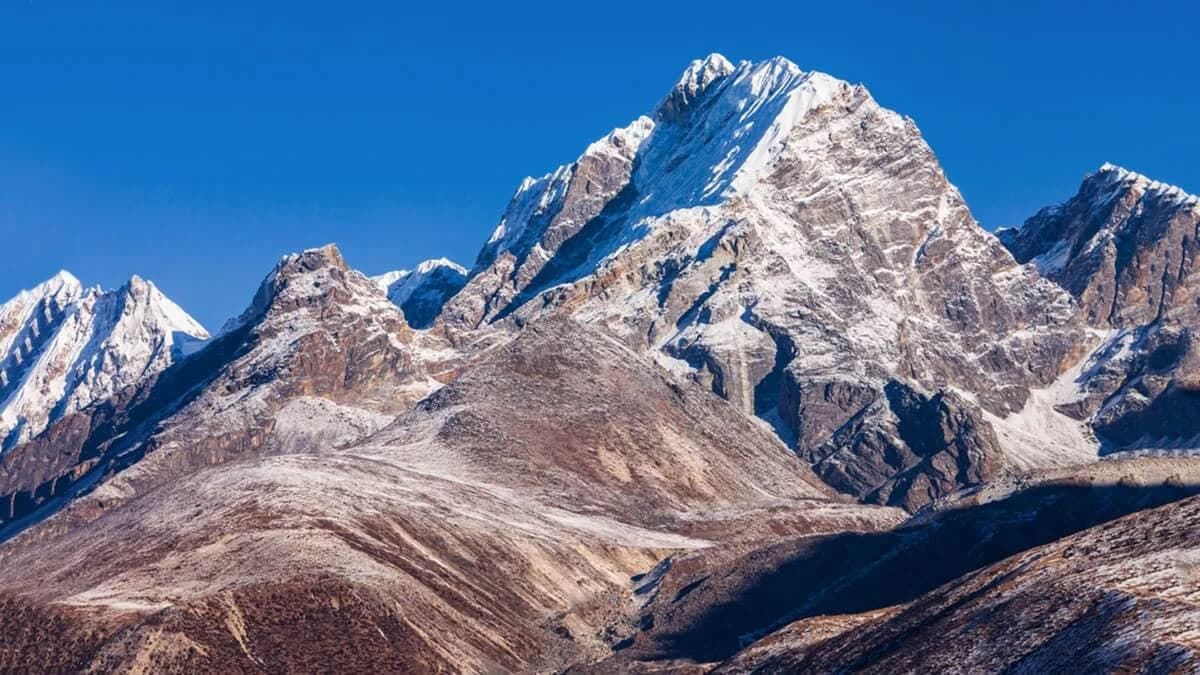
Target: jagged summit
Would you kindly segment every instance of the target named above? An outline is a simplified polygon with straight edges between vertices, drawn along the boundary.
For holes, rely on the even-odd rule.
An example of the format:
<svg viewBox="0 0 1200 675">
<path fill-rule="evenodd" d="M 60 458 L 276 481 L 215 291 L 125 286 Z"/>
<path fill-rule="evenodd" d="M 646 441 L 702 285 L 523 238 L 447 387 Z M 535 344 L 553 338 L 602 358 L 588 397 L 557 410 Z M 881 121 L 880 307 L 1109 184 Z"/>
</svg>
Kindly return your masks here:
<svg viewBox="0 0 1200 675">
<path fill-rule="evenodd" d="M 1200 226 L 1200 200 L 1180 188 L 1107 163 L 1099 171 L 1084 178 L 1077 193 L 1064 203 L 1040 210 L 1017 230 L 1005 232 L 1001 239 L 1019 262 L 1027 263 L 1074 295 L 1083 317 L 1103 339 L 1085 359 L 1075 380 L 1066 387 L 1067 396 L 1057 404 L 1096 430 L 1109 452 L 1132 450 L 1152 452 L 1194 450 L 1200 438 L 1200 410 L 1194 392 L 1200 377 L 1200 346 L 1193 332 L 1200 319 L 1195 299 L 1200 293 L 1200 278 L 1193 264 L 1200 250 L 1195 233 Z"/>
<path fill-rule="evenodd" d="M 56 419 L 106 398 L 125 387 L 132 386 L 196 349 L 209 336 L 206 330 L 151 283 L 135 275 L 117 290 L 105 291 L 98 286 L 86 290 L 72 274 L 62 270 L 53 277 L 0 306 L 0 447 L 6 450 L 37 435 Z"/>
<path fill-rule="evenodd" d="M 1097 172 L 1085 176 L 1076 195 L 1065 202 L 1042 209 L 1019 228 L 1003 232 L 1001 238 L 1019 262 L 1032 264 L 1045 276 L 1063 285 L 1085 305 L 1090 323 L 1101 326 L 1143 323 L 1153 317 L 1164 295 L 1137 289 L 1137 281 L 1120 279 L 1123 274 L 1141 274 L 1136 271 L 1159 260 L 1158 255 L 1168 255 L 1171 237 L 1185 237 L 1179 223 L 1200 218 L 1200 199 L 1180 188 L 1106 162 Z M 1147 279 L 1146 284 L 1155 285 L 1156 281 Z"/>
<path fill-rule="evenodd" d="M 65 270 L 61 270 L 50 278 L 30 288 L 21 290 L 12 298 L 0 305 L 0 340 L 10 340 L 17 334 L 3 328 L 21 320 L 17 318 L 28 312 L 30 307 L 39 300 L 53 298 L 61 305 L 67 305 L 72 298 L 81 294 L 84 290 L 82 283 L 72 274 Z"/>
<path fill-rule="evenodd" d="M 79 288 L 83 288 L 83 283 L 75 276 L 65 269 L 61 269 L 53 275 L 30 290 L 35 293 L 54 288 L 64 288 L 68 287 Z"/>
<path fill-rule="evenodd" d="M 223 335 L 249 324 L 262 321 L 267 312 L 275 308 L 279 311 L 291 311 L 324 297 L 349 300 L 354 299 L 359 295 L 370 296 L 375 289 L 375 285 L 348 266 L 337 246 L 331 243 L 299 252 L 284 255 L 260 285 L 251 303 L 242 314 L 226 322 L 221 331 Z M 348 277 L 356 277 L 362 282 L 355 284 Z M 354 285 L 354 290 L 349 290 L 348 285 Z"/>
<path fill-rule="evenodd" d="M 1092 177 L 1097 180 L 1111 180 L 1127 185 L 1136 185 L 1148 192 L 1160 195 L 1165 198 L 1191 206 L 1200 206 L 1200 197 L 1189 193 L 1180 187 L 1153 179 L 1143 174 L 1106 162 L 1099 169 Z"/>
<path fill-rule="evenodd" d="M 270 439 L 273 447 L 306 448 L 310 438 L 327 439 L 376 427 L 382 411 L 399 413 L 440 385 L 426 371 L 426 363 L 438 363 L 447 352 L 434 336 L 415 336 L 401 313 L 371 280 L 348 267 L 337 248 L 331 245 L 284 256 L 264 279 L 246 310 L 201 350 L 182 360 L 150 339 L 138 340 L 137 327 L 154 325 L 172 312 L 162 309 L 159 291 L 147 282 L 127 284 L 127 292 L 98 298 L 87 325 L 110 326 L 98 355 L 69 372 L 84 372 L 90 400 L 106 399 L 102 405 L 60 405 L 49 420 L 39 419 L 46 432 L 23 438 L 8 454 L 8 472 L 0 472 L 0 525 L 65 506 L 102 477 L 133 467 L 121 480 L 159 485 L 163 476 L 191 462 L 199 467 L 258 450 Z M 124 386 L 117 378 L 148 359 L 151 365 L 138 370 L 137 386 Z M 90 306 L 83 305 L 66 320 L 68 326 Z M 125 497 L 103 496 L 106 505 Z M 115 384 L 105 393 L 97 385 L 111 382 Z M 171 470 L 156 469 L 160 457 Z M 81 385 L 72 390 L 81 397 L 86 391 Z M 150 453 L 164 447 L 168 450 L 151 458 Z M 144 353 L 157 346 L 152 360 Z"/>
<path fill-rule="evenodd" d="M 322 246 L 306 249 L 300 252 L 284 255 L 276 267 L 276 275 L 282 271 L 293 273 L 301 271 L 311 271 L 326 266 L 331 266 L 345 270 L 349 268 L 337 245 L 333 243 L 329 243 Z"/>
</svg>

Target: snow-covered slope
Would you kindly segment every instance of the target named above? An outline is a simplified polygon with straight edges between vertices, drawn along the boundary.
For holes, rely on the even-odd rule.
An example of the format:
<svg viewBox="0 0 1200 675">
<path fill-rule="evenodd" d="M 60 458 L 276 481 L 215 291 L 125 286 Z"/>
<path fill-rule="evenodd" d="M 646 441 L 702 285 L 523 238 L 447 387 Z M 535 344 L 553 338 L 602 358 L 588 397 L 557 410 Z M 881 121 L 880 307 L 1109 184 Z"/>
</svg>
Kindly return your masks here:
<svg viewBox="0 0 1200 675">
<path fill-rule="evenodd" d="M 745 411 L 765 418 L 837 488 L 880 502 L 915 506 L 964 483 L 978 482 L 1003 469 L 1007 459 L 983 412 L 1002 418 L 1022 409 L 1031 389 L 1049 385 L 1072 363 L 1083 336 L 1068 294 L 1017 263 L 996 239 L 977 225 L 912 121 L 879 106 L 865 89 L 779 59 L 735 65 L 717 54 L 693 63 L 652 113 L 592 144 L 575 163 L 523 183 L 480 257 L 463 292 L 446 304 L 446 323 L 465 331 L 514 316 L 519 324 L 549 311 L 569 311 L 579 319 L 604 325 L 676 372 L 701 380 Z"/>
<path fill-rule="evenodd" d="M 460 291 L 466 282 L 467 269 L 445 258 L 440 258 L 421 262 L 415 270 L 395 270 L 370 278 L 384 290 L 390 300 L 401 308 L 410 326 L 419 329 L 428 328 L 438 316 L 447 300 Z"/>
<path fill-rule="evenodd" d="M 64 271 L 32 289 L 23 291 L 0 307 L 0 444 L 5 450 L 38 434 L 52 421 L 108 397 L 120 389 L 138 383 L 199 346 L 208 335 L 205 329 L 150 283 L 136 276 L 117 290 L 85 289 L 73 275 Z"/>
</svg>

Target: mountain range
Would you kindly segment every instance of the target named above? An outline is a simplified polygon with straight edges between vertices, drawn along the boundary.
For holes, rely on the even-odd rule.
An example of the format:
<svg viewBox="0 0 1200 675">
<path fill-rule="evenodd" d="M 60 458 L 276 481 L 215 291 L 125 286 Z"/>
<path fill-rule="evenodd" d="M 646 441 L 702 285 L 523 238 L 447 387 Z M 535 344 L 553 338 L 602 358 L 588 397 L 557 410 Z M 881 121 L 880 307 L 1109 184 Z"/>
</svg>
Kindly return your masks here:
<svg viewBox="0 0 1200 675">
<path fill-rule="evenodd" d="M 1200 198 L 1108 163 L 1084 178 L 1077 194 L 995 234 L 978 225 L 913 121 L 879 105 L 865 88 L 779 59 L 735 64 L 717 54 L 692 62 L 653 110 L 589 145 L 575 161 L 521 183 L 470 270 L 443 258 L 371 278 L 351 268 L 334 245 L 283 257 L 241 313 L 212 336 L 149 282 L 136 277 L 118 290 L 86 289 L 66 271 L 0 305 L 0 669 L 30 672 L 119 671 L 671 672 L 1185 672 L 1200 667 L 1200 586 L 1192 575 L 1200 546 L 1193 513 L 1200 504 L 1200 406 L 1194 280 Z"/>
</svg>

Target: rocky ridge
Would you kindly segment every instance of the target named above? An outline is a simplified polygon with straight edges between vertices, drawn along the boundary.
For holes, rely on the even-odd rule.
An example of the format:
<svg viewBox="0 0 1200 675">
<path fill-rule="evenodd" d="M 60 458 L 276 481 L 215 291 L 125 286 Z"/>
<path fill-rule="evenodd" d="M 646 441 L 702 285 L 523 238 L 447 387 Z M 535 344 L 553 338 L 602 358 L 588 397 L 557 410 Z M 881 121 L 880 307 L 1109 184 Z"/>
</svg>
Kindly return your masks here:
<svg viewBox="0 0 1200 675">
<path fill-rule="evenodd" d="M 125 489 L 131 494 L 189 467 L 196 469 L 248 453 L 294 449 L 349 439 L 375 429 L 381 414 L 402 411 L 440 385 L 434 376 L 454 357 L 433 335 L 416 334 L 373 282 L 347 267 L 336 248 L 331 246 L 284 258 L 259 288 L 249 308 L 198 351 L 104 401 L 61 418 L 33 440 L 9 451 L 0 467 L 0 521 L 15 529 L 69 504 L 73 513 L 86 514 L 94 499 L 82 498 L 101 481 L 110 494 L 100 502 L 111 506 L 119 502 L 111 492 Z M 312 411 L 304 412 L 304 401 L 315 398 Z"/>
<path fill-rule="evenodd" d="M 547 317 L 512 340 L 454 363 L 452 380 L 432 393 L 419 375 L 433 363 L 435 334 L 412 331 L 374 283 L 344 267 L 333 248 L 288 257 L 265 283 L 241 321 L 199 353 L 162 373 L 158 385 L 185 397 L 142 398 L 80 423 L 91 429 L 124 424 L 159 410 L 145 441 L 104 448 L 96 469 L 107 475 L 31 529 L 3 531 L 8 540 L 0 549 L 0 603 L 23 620 L 7 622 L 3 667 L 27 666 L 36 657 L 44 618 L 69 640 L 55 656 L 62 668 L 125 669 L 144 662 L 166 670 L 297 669 L 333 657 L 345 668 L 496 670 L 551 670 L 610 653 L 613 627 L 632 620 L 627 582 L 678 550 L 745 546 L 769 533 L 807 534 L 888 528 L 900 520 L 900 510 L 863 506 L 836 496 L 767 429 L 695 383 L 680 382 L 614 339 L 566 318 Z M 28 459 L 52 455 L 49 444 L 21 446 Z M 345 626 L 352 625 L 355 649 L 346 651 Z M 217 373 L 199 381 L 185 378 L 190 371 Z"/>
</svg>

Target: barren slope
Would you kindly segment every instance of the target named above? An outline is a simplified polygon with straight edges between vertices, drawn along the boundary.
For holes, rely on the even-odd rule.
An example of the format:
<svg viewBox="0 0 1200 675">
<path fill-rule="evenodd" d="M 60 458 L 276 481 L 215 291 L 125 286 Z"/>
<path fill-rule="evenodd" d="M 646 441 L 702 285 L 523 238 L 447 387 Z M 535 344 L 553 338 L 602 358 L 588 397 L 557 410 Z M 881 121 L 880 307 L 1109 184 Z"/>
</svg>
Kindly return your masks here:
<svg viewBox="0 0 1200 675">
<path fill-rule="evenodd" d="M 308 668 L 333 662 L 341 670 L 537 670 L 605 656 L 617 640 L 608 626 L 626 625 L 636 606 L 630 578 L 646 573 L 672 552 L 716 546 L 741 547 L 755 537 L 885 528 L 899 521 L 898 511 L 850 504 L 832 493 L 763 426 L 696 384 L 677 380 L 612 339 L 561 318 L 533 324 L 511 343 L 478 353 L 455 380 L 391 422 L 386 405 L 398 406 L 429 347 L 418 349 L 401 321 L 383 324 L 392 308 L 376 287 L 365 295 L 341 295 L 370 282 L 344 269 L 329 248 L 284 261 L 243 323 L 257 338 L 173 414 L 165 417 L 135 461 L 0 547 L 0 586 L 11 615 L 1 666 L 203 670 Z M 63 650 L 47 656 L 42 647 L 47 621 L 64 635 Z M 335 336 L 354 340 L 336 348 Z"/>
</svg>

